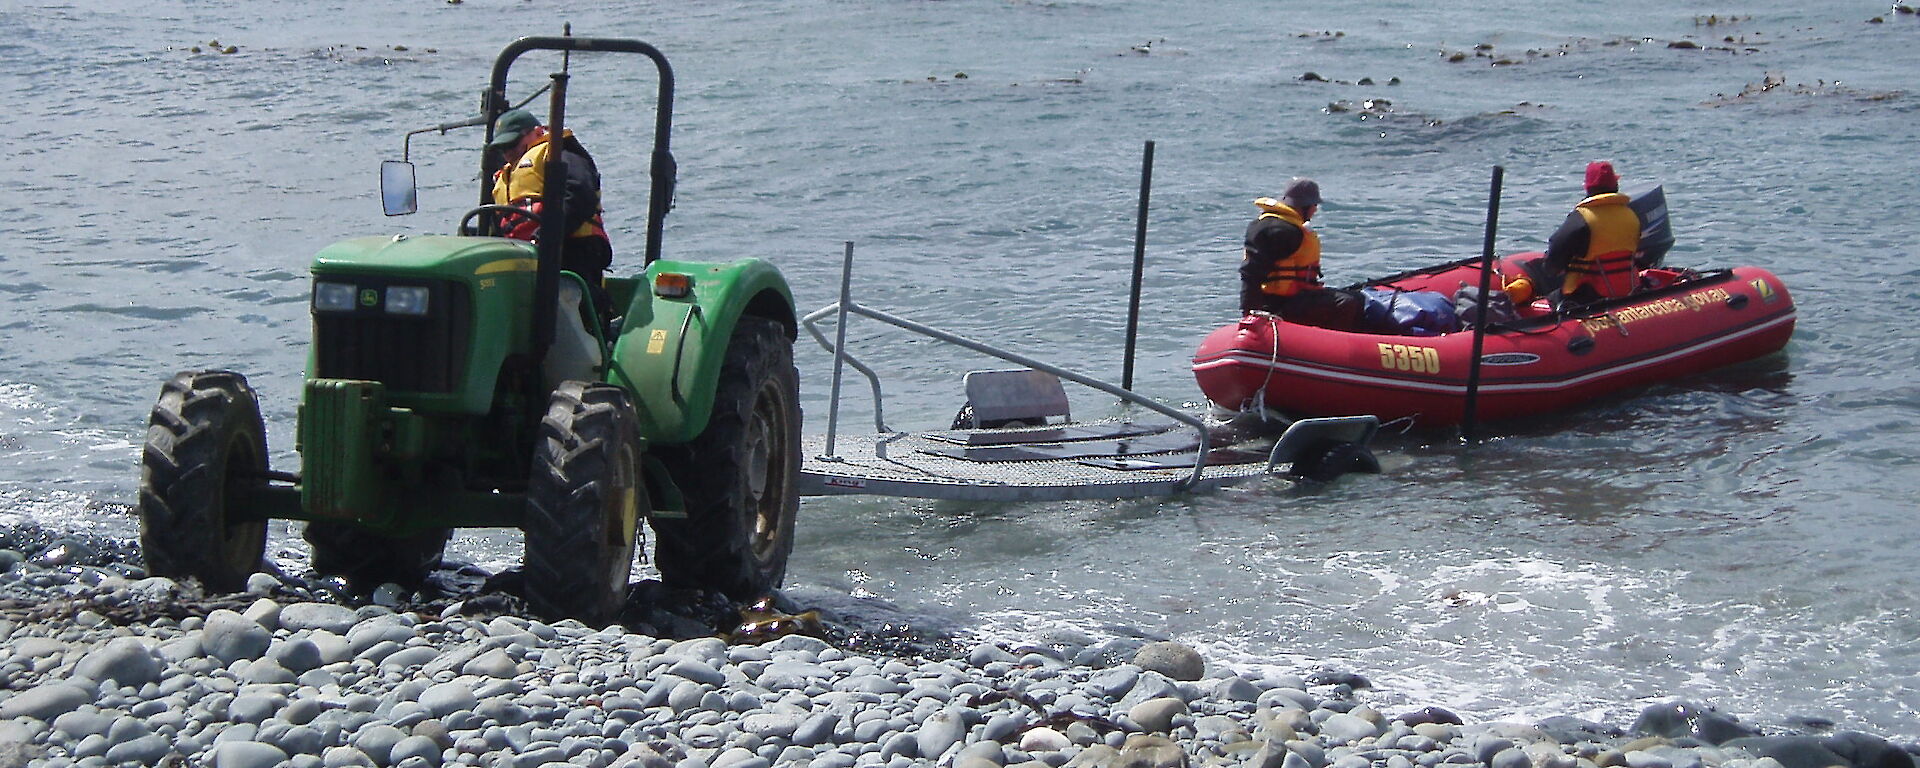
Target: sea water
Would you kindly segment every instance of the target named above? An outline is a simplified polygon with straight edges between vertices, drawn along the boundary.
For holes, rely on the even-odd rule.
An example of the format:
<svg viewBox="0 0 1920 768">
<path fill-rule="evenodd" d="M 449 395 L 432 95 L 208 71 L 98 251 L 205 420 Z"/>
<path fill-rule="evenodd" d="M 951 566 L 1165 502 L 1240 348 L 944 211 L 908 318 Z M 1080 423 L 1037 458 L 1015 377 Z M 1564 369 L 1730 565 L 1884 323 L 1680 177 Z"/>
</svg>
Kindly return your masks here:
<svg viewBox="0 0 1920 768">
<path fill-rule="evenodd" d="M 1610 158 L 1628 182 L 1664 182 L 1678 240 L 1668 263 L 1704 269 L 1753 263 L 1782 275 L 1801 311 L 1785 354 L 1495 429 L 1490 443 L 1468 451 L 1447 434 L 1388 435 L 1377 445 L 1385 471 L 1307 490 L 1272 484 L 1175 499 L 1004 505 L 840 497 L 805 502 L 788 585 L 802 602 L 984 637 L 1020 640 L 1065 631 L 1178 638 L 1234 664 L 1361 672 L 1394 702 L 1445 705 L 1478 720 L 1582 713 L 1623 725 L 1643 703 L 1685 696 L 1766 724 L 1806 716 L 1912 739 L 1920 695 L 1920 619 L 1915 619 L 1920 439 L 1913 193 L 1920 170 L 1920 18 L 1876 3 L 1372 3 L 917 0 L 669 3 L 494 0 L 278 3 L 13 0 L 0 6 L 0 67 L 7 137 L 0 222 L 0 520 L 130 538 L 139 449 L 159 383 L 179 369 L 241 370 L 261 392 L 276 467 L 293 469 L 292 434 L 309 330 L 307 266 L 315 250 L 347 235 L 446 232 L 477 197 L 476 132 L 403 134 L 473 114 L 494 53 L 515 36 L 558 33 L 645 38 L 673 61 L 679 187 L 664 246 L 677 259 L 767 258 L 784 270 L 803 313 L 836 300 L 843 241 L 855 242 L 857 301 L 1117 381 L 1143 144 L 1156 143 L 1136 389 L 1174 405 L 1202 408 L 1187 361 L 1205 331 L 1234 319 L 1239 241 L 1254 199 L 1301 175 L 1319 179 L 1328 281 L 1339 284 L 1479 252 L 1492 166 L 1506 168 L 1497 242 L 1501 252 L 1537 249 L 1577 197 L 1584 163 Z M 576 55 L 569 122 L 601 163 L 619 271 L 639 269 L 655 77 L 636 58 Z M 960 402 L 960 374 L 995 362 L 863 324 L 848 335 L 855 351 L 885 374 L 893 427 L 942 428 Z M 420 172 L 422 213 L 390 220 L 379 213 L 377 165 L 405 150 Z M 803 339 L 799 357 L 808 430 L 824 430 L 829 357 Z M 495 569 L 518 561 L 514 535 L 463 530 L 450 552 Z M 295 529 L 276 523 L 270 554 L 291 565 L 304 557 Z M 516 67 L 516 97 L 562 64 L 550 55 Z M 843 426 L 871 423 L 858 390 L 843 406 Z M 1076 414 L 1100 416 L 1111 404 L 1076 390 Z"/>
</svg>

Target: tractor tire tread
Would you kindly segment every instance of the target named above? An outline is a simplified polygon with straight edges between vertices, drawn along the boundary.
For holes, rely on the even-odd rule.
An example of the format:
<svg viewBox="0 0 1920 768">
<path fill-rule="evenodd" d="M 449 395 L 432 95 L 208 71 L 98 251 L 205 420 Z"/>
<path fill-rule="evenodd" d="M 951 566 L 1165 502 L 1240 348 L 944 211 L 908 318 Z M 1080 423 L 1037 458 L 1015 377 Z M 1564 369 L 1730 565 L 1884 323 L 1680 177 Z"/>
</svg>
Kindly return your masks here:
<svg viewBox="0 0 1920 768">
<path fill-rule="evenodd" d="M 150 574 L 161 576 L 198 579 L 209 591 L 237 591 L 264 556 L 265 521 L 227 526 L 224 497 L 227 463 L 223 448 L 234 441 L 244 441 L 261 471 L 267 468 L 264 429 L 256 396 L 242 375 L 228 371 L 181 372 L 163 385 L 160 397 L 151 412 L 146 441 L 142 451 L 142 478 L 138 506 L 143 554 Z M 230 545 L 242 555 L 229 563 Z M 228 542 L 227 535 L 246 537 Z"/>
<path fill-rule="evenodd" d="M 671 587 L 715 589 L 736 600 L 752 600 L 781 585 L 791 550 L 797 498 L 794 492 L 799 459 L 797 373 L 793 367 L 791 341 L 777 321 L 744 315 L 729 341 L 709 422 L 702 434 L 687 444 L 663 448 L 658 452 L 685 497 L 688 515 L 685 519 L 655 518 L 652 523 L 657 535 L 656 564 L 664 583 Z M 781 509 L 771 555 L 763 562 L 754 554 L 752 523 L 746 500 L 744 443 L 757 396 L 770 378 L 784 391 L 787 433 L 776 448 L 782 455 L 771 458 L 788 466 L 779 490 Z"/>
<path fill-rule="evenodd" d="M 631 540 L 625 548 L 609 542 L 607 504 L 621 489 L 608 483 L 616 476 L 619 441 L 634 442 L 634 415 L 625 391 L 610 385 L 565 381 L 552 395 L 547 414 L 542 420 L 528 492 L 524 566 L 526 597 L 534 613 L 553 619 L 573 617 L 589 622 L 609 621 L 624 605 L 627 583 L 609 584 L 609 572 L 616 564 L 609 559 L 624 554 L 631 565 Z M 637 450 L 635 466 L 627 468 L 627 479 L 638 486 Z"/>
</svg>

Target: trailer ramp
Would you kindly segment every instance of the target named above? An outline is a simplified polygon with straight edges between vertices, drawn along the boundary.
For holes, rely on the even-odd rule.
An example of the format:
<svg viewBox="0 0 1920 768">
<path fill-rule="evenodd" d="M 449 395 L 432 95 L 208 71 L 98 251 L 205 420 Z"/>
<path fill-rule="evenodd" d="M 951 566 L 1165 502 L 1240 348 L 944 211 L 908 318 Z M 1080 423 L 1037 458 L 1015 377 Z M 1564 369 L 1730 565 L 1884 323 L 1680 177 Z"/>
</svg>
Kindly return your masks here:
<svg viewBox="0 0 1920 768">
<path fill-rule="evenodd" d="M 802 437 L 803 460 L 799 481 L 801 495 L 861 494 L 980 501 L 1030 501 L 1140 497 L 1206 490 L 1283 472 L 1288 476 L 1326 476 L 1321 462 L 1331 447 L 1350 443 L 1363 453 L 1380 426 L 1373 415 L 1291 421 L 1276 437 L 1277 424 L 1260 425 L 1262 429 L 1216 424 L 1114 384 L 855 303 L 851 295 L 852 249 L 848 243 L 839 301 L 800 318 L 803 329 L 834 357 L 826 434 Z M 845 350 L 848 321 L 855 315 L 1023 367 L 965 374 L 967 401 L 949 430 L 914 432 L 891 429 L 886 425 L 880 376 Z M 874 432 L 857 436 L 839 435 L 842 376 L 846 366 L 865 376 L 871 389 Z M 1073 422 L 1062 379 L 1118 398 L 1128 416 L 1082 423 Z M 817 325 L 829 315 L 835 319 L 835 339 L 830 341 Z"/>
<path fill-rule="evenodd" d="M 1037 501 L 1144 497 L 1210 490 L 1271 475 L 1290 479 L 1296 462 L 1330 441 L 1367 445 L 1379 426 L 1371 416 L 1301 420 L 1290 425 L 1279 439 L 1213 440 L 1201 465 L 1197 440 L 1184 425 L 1114 421 L 1027 428 L 883 433 L 841 439 L 830 456 L 823 435 L 803 437 L 804 462 L 799 482 L 802 495 L 863 494 L 974 501 Z M 1063 434 L 1088 436 L 1062 440 Z M 1120 432 L 1130 437 L 1103 437 Z"/>
</svg>

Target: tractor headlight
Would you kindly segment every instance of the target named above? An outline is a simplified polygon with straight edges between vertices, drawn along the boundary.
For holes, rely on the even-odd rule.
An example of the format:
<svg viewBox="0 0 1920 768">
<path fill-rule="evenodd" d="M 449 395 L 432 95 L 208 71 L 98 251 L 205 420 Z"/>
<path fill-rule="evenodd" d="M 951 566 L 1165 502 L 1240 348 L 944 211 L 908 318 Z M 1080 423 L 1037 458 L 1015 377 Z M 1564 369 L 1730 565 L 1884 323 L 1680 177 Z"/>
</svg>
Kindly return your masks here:
<svg viewBox="0 0 1920 768">
<path fill-rule="evenodd" d="M 333 312 L 351 311 L 355 309 L 356 286 L 347 283 L 317 282 L 314 286 L 312 304 L 314 311 Z"/>
<path fill-rule="evenodd" d="M 428 314 L 430 289 L 425 286 L 390 286 L 386 290 L 384 307 L 389 314 L 408 315 L 418 316 Z"/>
</svg>

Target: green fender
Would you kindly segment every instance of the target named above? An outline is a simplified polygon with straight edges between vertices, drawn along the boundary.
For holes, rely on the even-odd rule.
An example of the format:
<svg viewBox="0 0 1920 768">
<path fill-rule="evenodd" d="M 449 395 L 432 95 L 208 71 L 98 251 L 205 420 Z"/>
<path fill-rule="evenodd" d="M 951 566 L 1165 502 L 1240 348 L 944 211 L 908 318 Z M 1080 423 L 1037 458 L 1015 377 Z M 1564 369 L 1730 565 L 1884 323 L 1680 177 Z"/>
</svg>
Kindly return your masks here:
<svg viewBox="0 0 1920 768">
<path fill-rule="evenodd" d="M 607 380 L 632 391 L 639 417 L 640 434 L 653 444 L 687 443 L 706 428 L 731 334 L 742 314 L 763 317 L 780 322 L 791 339 L 797 328 L 790 289 L 778 269 L 762 259 L 745 259 L 725 264 L 663 260 L 651 264 L 633 294 L 613 350 Z M 666 298 L 655 295 L 655 280 L 662 273 L 686 274 L 692 281 L 691 295 L 683 298 Z"/>
</svg>

